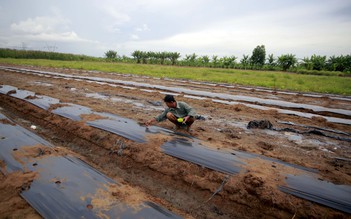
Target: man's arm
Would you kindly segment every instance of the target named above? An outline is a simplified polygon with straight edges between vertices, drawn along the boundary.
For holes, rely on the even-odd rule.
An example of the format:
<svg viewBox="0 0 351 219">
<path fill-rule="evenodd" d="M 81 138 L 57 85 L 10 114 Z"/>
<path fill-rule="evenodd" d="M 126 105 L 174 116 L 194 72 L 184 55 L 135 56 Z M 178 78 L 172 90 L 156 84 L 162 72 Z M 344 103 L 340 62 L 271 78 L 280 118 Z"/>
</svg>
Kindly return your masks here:
<svg viewBox="0 0 351 219">
<path fill-rule="evenodd" d="M 186 112 L 187 112 L 187 116 L 191 116 L 194 117 L 196 116 L 196 112 L 192 107 L 187 104 L 188 103 L 183 102 L 183 106 Z"/>
<path fill-rule="evenodd" d="M 146 122 L 145 123 L 146 126 L 149 126 L 157 122 L 158 121 L 154 118 L 152 118 L 152 119 Z"/>
<path fill-rule="evenodd" d="M 159 115 L 146 122 L 145 123 L 146 127 L 147 126 L 151 125 L 157 122 L 160 122 L 166 119 L 166 115 L 168 111 L 167 109 L 165 110 Z"/>
<path fill-rule="evenodd" d="M 196 113 L 194 109 L 186 103 L 184 101 L 182 104 L 184 108 L 187 113 L 187 117 L 186 115 L 184 118 L 183 124 L 184 122 L 185 124 L 190 117 L 195 117 L 196 115 Z"/>
</svg>

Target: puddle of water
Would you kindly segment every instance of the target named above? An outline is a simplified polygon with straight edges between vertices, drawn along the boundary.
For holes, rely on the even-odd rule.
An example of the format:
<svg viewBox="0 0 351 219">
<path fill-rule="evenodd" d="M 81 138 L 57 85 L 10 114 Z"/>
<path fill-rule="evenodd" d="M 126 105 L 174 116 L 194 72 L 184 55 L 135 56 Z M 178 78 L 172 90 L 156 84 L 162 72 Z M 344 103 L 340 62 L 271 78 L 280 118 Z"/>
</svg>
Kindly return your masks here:
<svg viewBox="0 0 351 219">
<path fill-rule="evenodd" d="M 97 93 L 88 93 L 86 94 L 85 95 L 85 96 L 91 98 L 104 100 L 108 100 L 109 98 L 110 97 L 103 94 Z"/>
<path fill-rule="evenodd" d="M 135 107 L 144 109 L 145 110 L 162 110 L 165 108 L 160 107 L 150 106 L 146 107 L 143 103 L 137 102 L 134 100 L 132 100 L 124 98 L 113 97 L 109 99 L 113 102 L 120 102 L 134 105 Z"/>
<path fill-rule="evenodd" d="M 351 136 L 351 134 L 349 133 L 344 132 L 339 130 L 324 128 L 314 126 L 310 126 L 306 125 L 298 124 L 292 122 L 282 121 L 277 121 L 278 123 L 288 125 L 301 127 L 305 128 L 318 130 L 330 132 L 334 133 L 339 134 L 350 136 Z"/>
<path fill-rule="evenodd" d="M 298 144 L 301 144 L 302 142 L 302 136 L 298 134 L 294 134 L 289 132 L 284 132 L 284 134 L 288 139 L 290 141 L 294 142 Z"/>
<path fill-rule="evenodd" d="M 278 112 L 278 113 L 290 115 L 295 115 L 297 116 L 311 119 L 313 117 L 320 117 L 325 119 L 329 122 L 343 124 L 351 125 L 351 120 L 347 119 L 337 118 L 335 117 L 321 116 L 317 114 L 308 113 L 298 112 L 300 111 L 287 110 L 276 108 L 262 106 L 258 105 L 243 103 L 241 102 L 227 101 L 215 99 L 212 99 L 213 102 L 221 103 L 223 104 L 234 105 L 239 104 L 252 108 L 262 110 L 273 110 Z"/>
<path fill-rule="evenodd" d="M 32 84 L 37 85 L 49 87 L 54 86 L 52 84 L 38 81 L 37 81 Z"/>
<path fill-rule="evenodd" d="M 188 95 L 184 95 L 185 98 L 195 99 L 200 100 L 205 100 L 208 98 L 195 96 Z"/>
<path fill-rule="evenodd" d="M 136 90 L 138 88 L 126 86 L 120 86 L 123 88 L 132 90 Z"/>
<path fill-rule="evenodd" d="M 166 95 L 168 95 L 179 96 L 180 94 L 181 93 L 176 93 L 166 92 L 160 91 L 159 93 Z"/>
<path fill-rule="evenodd" d="M 318 149 L 324 152 L 331 153 L 335 153 L 333 151 L 329 150 L 328 149 L 323 147 L 319 147 Z"/>
<path fill-rule="evenodd" d="M 156 91 L 153 90 L 145 89 L 144 89 L 139 89 L 142 91 L 151 93 Z"/>
<path fill-rule="evenodd" d="M 239 128 L 249 132 L 250 133 L 252 133 L 252 131 L 248 129 L 247 130 L 247 126 L 248 122 L 236 121 L 235 122 L 221 119 L 211 119 L 214 121 L 218 121 L 216 122 L 227 124 L 231 126 Z"/>
</svg>

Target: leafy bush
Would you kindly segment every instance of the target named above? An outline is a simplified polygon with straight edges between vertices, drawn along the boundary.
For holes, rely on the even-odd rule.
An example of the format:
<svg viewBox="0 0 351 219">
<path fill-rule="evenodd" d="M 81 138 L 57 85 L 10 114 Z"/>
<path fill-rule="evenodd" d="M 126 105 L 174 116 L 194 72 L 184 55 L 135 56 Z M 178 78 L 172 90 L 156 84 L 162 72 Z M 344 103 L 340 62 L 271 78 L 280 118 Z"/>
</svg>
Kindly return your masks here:
<svg viewBox="0 0 351 219">
<path fill-rule="evenodd" d="M 297 62 L 297 58 L 296 60 L 295 55 L 289 54 L 285 54 L 287 55 L 282 55 L 278 57 L 278 65 L 284 70 L 282 71 L 287 71 L 289 68 L 294 67 L 294 66 Z"/>
</svg>

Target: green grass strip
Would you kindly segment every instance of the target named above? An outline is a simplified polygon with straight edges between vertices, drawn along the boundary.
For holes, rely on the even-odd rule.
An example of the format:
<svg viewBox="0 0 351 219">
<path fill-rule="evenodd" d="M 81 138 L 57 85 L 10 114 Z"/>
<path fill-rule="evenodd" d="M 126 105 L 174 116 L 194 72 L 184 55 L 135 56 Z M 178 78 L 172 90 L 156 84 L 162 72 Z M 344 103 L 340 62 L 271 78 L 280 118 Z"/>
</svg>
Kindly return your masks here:
<svg viewBox="0 0 351 219">
<path fill-rule="evenodd" d="M 285 90 L 305 92 L 312 92 L 346 95 L 351 95 L 351 77 L 315 75 L 307 75 L 275 71 L 261 71 L 247 70 L 225 69 L 169 66 L 157 65 L 134 64 L 88 61 L 60 61 L 52 60 L 30 59 L 8 59 L 0 58 L 0 63 L 4 64 L 27 65 L 41 67 L 68 68 L 72 69 L 91 70 L 129 74 L 144 75 L 153 77 L 196 80 L 199 81 L 234 84 L 250 86 L 257 86 L 281 90 Z"/>
</svg>

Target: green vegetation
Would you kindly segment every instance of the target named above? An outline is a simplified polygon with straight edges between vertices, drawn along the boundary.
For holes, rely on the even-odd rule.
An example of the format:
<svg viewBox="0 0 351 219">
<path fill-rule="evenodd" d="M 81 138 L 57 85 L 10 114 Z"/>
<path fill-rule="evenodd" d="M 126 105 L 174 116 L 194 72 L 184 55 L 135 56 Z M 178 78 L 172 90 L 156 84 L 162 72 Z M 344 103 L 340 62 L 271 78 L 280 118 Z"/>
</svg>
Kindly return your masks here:
<svg viewBox="0 0 351 219">
<path fill-rule="evenodd" d="M 296 60 L 295 55 L 289 54 L 285 55 L 282 55 L 279 57 L 277 62 L 279 66 L 281 66 L 283 71 L 287 71 L 289 69 L 297 63 L 297 58 Z"/>
<path fill-rule="evenodd" d="M 0 58 L 6 58 L 27 59 L 42 59 L 57 60 L 78 61 L 85 61 L 102 60 L 99 58 L 83 55 L 79 55 L 64 53 L 50 52 L 40 51 L 22 50 L 4 49 L 0 48 Z"/>
<path fill-rule="evenodd" d="M 341 77 L 336 74 L 334 76 L 314 75 L 309 75 L 283 72 L 281 71 L 268 71 L 246 70 L 219 68 L 215 68 L 183 67 L 167 65 L 158 65 L 129 63 L 100 61 L 97 59 L 93 61 L 59 61 L 39 59 L 20 59 L 0 58 L 0 63 L 37 66 L 43 66 L 59 68 L 65 68 L 89 70 L 95 70 L 105 72 L 111 72 L 152 76 L 157 77 L 184 79 L 235 84 L 255 86 L 260 86 L 270 88 L 296 91 L 311 92 L 330 93 L 346 95 L 351 95 L 351 77 Z"/>
<path fill-rule="evenodd" d="M 252 55 L 250 59 L 251 63 L 251 65 L 256 67 L 257 68 L 262 68 L 265 63 L 266 57 L 265 46 L 263 45 L 259 46 L 258 46 L 253 50 Z"/>
<path fill-rule="evenodd" d="M 265 45 L 255 47 L 251 56 L 245 54 L 240 61 L 234 56 L 226 56 L 222 57 L 214 56 L 199 56 L 195 54 L 186 55 L 184 59 L 179 60 L 180 54 L 176 52 L 146 52 L 137 50 L 132 53 L 132 57 L 123 56 L 119 56 L 116 51 L 110 50 L 106 52 L 104 58 L 90 57 L 90 56 L 61 53 L 38 51 L 32 51 L 5 49 L 0 49 L 0 63 L 41 66 L 64 68 L 80 69 L 143 75 L 204 81 L 266 87 L 275 89 L 279 89 L 308 92 L 332 93 L 336 94 L 351 95 L 351 55 L 341 56 L 337 57 L 333 56 L 328 59 L 324 56 L 312 55 L 310 58 L 306 57 L 300 61 L 292 54 L 287 54 L 276 57 L 271 53 L 266 59 Z"/>
</svg>

